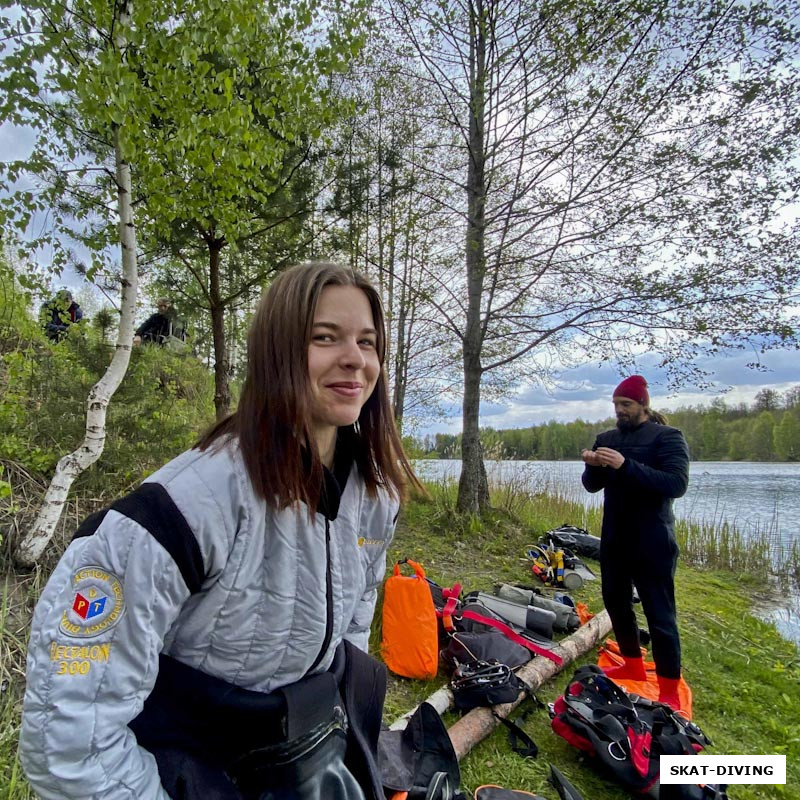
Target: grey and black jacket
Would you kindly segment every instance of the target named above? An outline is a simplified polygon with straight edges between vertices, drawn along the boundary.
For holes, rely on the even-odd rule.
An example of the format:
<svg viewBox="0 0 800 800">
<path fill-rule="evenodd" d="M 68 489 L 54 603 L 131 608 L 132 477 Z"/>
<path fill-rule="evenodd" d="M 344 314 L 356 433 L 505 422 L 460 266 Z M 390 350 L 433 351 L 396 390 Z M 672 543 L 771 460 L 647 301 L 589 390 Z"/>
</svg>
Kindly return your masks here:
<svg viewBox="0 0 800 800">
<path fill-rule="evenodd" d="M 42 799 L 167 800 L 153 755 L 140 746 L 128 724 L 139 715 L 156 682 L 160 659 L 168 658 L 249 691 L 267 693 L 329 668 L 338 645 L 345 639 L 365 651 L 379 585 L 384 576 L 386 550 L 393 534 L 399 503 L 382 490 L 370 498 L 356 466 L 326 474 L 326 502 L 311 518 L 306 506 L 275 512 L 256 495 L 235 442 L 215 450 L 185 452 L 151 476 L 139 489 L 85 522 L 54 571 L 35 610 L 28 655 L 28 681 L 20 740 L 20 759 L 29 780 Z"/>
</svg>

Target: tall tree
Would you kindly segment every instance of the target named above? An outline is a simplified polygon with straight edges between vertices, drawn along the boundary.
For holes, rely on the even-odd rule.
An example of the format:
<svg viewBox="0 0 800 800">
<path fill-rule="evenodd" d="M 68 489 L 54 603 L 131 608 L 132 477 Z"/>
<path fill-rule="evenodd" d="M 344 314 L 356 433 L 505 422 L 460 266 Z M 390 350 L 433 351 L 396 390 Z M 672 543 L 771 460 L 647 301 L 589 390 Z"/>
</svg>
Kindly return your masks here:
<svg viewBox="0 0 800 800">
<path fill-rule="evenodd" d="M 251 208 L 267 200 L 285 166 L 285 153 L 300 145 L 303 137 L 317 137 L 335 109 L 316 78 L 341 70 L 360 42 L 359 15 L 337 4 L 297 3 L 280 10 L 277 3 L 256 4 L 235 0 L 222 5 L 211 0 L 194 0 L 181 4 L 139 0 L 133 5 L 102 0 L 73 0 L 55 5 L 46 0 L 31 0 L 3 18 L 1 32 L 7 47 L 0 64 L 0 120 L 34 128 L 39 138 L 31 158 L 3 165 L 6 189 L 26 174 L 38 179 L 37 191 L 17 188 L 3 203 L 2 225 L 26 229 L 38 211 L 53 214 L 52 240 L 63 265 L 64 235 L 91 247 L 97 258 L 89 274 L 107 264 L 110 244 L 119 243 L 122 251 L 121 318 L 116 354 L 107 375 L 90 394 L 86 440 L 80 449 L 61 461 L 36 524 L 21 546 L 20 559 L 30 564 L 49 541 L 73 478 L 100 456 L 105 438 L 105 407 L 128 367 L 137 290 L 135 223 L 151 240 L 166 239 L 178 220 L 189 221 L 208 241 L 212 261 L 226 243 L 253 232 Z M 215 340 L 220 332 L 221 319 L 214 324 Z"/>
<path fill-rule="evenodd" d="M 242 331 L 235 332 L 237 310 L 246 307 L 273 275 L 289 264 L 302 258 L 310 246 L 311 233 L 304 224 L 314 205 L 313 188 L 302 163 L 308 158 L 309 148 L 285 148 L 285 139 L 267 128 L 267 135 L 275 138 L 275 149 L 284 151 L 278 164 L 261 167 L 240 181 L 240 190 L 232 194 L 221 177 L 209 188 L 209 206 L 201 210 L 186 205 L 167 231 L 151 232 L 152 247 L 165 253 L 153 267 L 159 283 L 169 293 L 181 297 L 185 308 L 206 316 L 215 381 L 215 407 L 218 420 L 230 412 L 231 398 L 229 379 L 237 365 L 231 363 L 232 354 L 241 341 Z M 238 207 L 236 226 L 230 227 L 224 216 Z M 327 116 L 337 105 L 331 99 L 319 105 Z M 248 200 L 248 191 L 258 192 L 258 200 Z M 212 198 L 214 189 L 221 195 L 216 203 Z M 287 113 L 284 134 L 289 126 Z"/>
<path fill-rule="evenodd" d="M 763 410 L 758 416 L 752 426 L 750 433 L 749 449 L 751 458 L 758 461 L 770 461 L 774 460 L 774 438 L 775 418 L 771 411 Z"/>
<path fill-rule="evenodd" d="M 151 123 L 143 128 L 141 139 L 139 216 L 144 246 L 153 256 L 161 250 L 178 259 L 196 284 L 196 291 L 211 318 L 217 418 L 223 418 L 230 410 L 229 372 L 225 312 L 240 296 L 265 283 L 271 273 L 302 250 L 297 229 L 313 207 L 306 170 L 314 154 L 314 144 L 339 117 L 349 113 L 350 104 L 336 91 L 335 75 L 343 70 L 362 44 L 364 18 L 359 1 L 339 0 L 332 5 L 315 0 L 289 5 L 279 13 L 276 6 L 229 5 L 224 12 L 213 4 L 180 14 L 168 31 L 168 47 L 181 57 L 164 72 L 157 37 L 138 52 L 136 67 L 140 80 L 151 92 L 148 112 Z M 259 270 L 244 275 L 234 268 L 257 248 L 267 257 Z M 215 36 L 195 38 L 196 27 L 217 31 Z M 173 95 L 161 90 L 168 81 Z M 227 248 L 236 251 L 227 259 L 223 256 Z M 198 250 L 206 264 L 197 263 Z M 177 92 L 181 103 L 172 102 Z"/>
<path fill-rule="evenodd" d="M 2 31 L 18 43 L 0 66 L 3 87 L 11 92 L 3 109 L 3 117 L 17 123 L 32 123 L 41 126 L 39 145 L 33 157 L 38 173 L 56 170 L 54 158 L 80 158 L 87 140 L 103 135 L 106 152 L 113 166 L 113 184 L 116 196 L 117 239 L 121 253 L 120 322 L 114 355 L 103 377 L 91 388 L 87 402 L 85 437 L 79 448 L 60 459 L 33 525 L 17 549 L 16 558 L 25 565 L 34 564 L 50 540 L 74 479 L 101 456 L 106 438 L 106 414 L 111 399 L 123 379 L 129 362 L 138 282 L 130 164 L 125 145 L 130 125 L 116 97 L 109 97 L 107 104 L 98 104 L 91 87 L 82 84 L 82 79 L 97 79 L 99 71 L 122 98 L 125 90 L 115 77 L 128 49 L 132 15 L 131 1 L 104 7 L 99 23 L 105 23 L 104 35 L 92 41 L 91 31 L 82 23 L 80 13 L 63 7 L 30 9 L 14 22 L 2 19 Z M 24 190 L 18 226 L 25 229 L 34 211 L 46 208 L 64 184 L 64 173 L 57 172 L 50 186 L 49 199 L 37 198 Z M 84 128 L 76 129 L 67 107 L 74 114 L 86 111 L 89 116 Z M 46 64 L 43 85 L 40 91 L 34 65 Z M 12 181 L 28 164 L 10 164 Z M 14 209 L 20 198 L 19 191 L 6 202 L 6 209 Z M 34 22 L 42 23 L 42 35 L 30 36 Z M 53 92 L 68 99 L 51 101 L 46 93 Z M 52 135 L 62 137 L 56 146 L 48 139 Z M 90 59 L 80 64 L 79 56 Z"/>
<path fill-rule="evenodd" d="M 643 353 L 656 353 L 675 381 L 704 379 L 695 357 L 741 347 L 749 340 L 762 348 L 797 345 L 797 311 L 786 302 L 798 292 L 797 226 L 780 215 L 797 197 L 799 182 L 795 158 L 800 130 L 797 26 L 790 2 L 727 3 L 722 0 L 652 0 L 628 5 L 517 0 L 393 0 L 391 15 L 440 94 L 450 127 L 458 133 L 462 168 L 450 177 L 464 192 L 461 207 L 464 249 L 459 313 L 440 309 L 461 346 L 463 366 L 463 459 L 458 504 L 463 511 L 479 512 L 489 500 L 478 431 L 481 395 L 487 385 L 513 382 L 523 358 L 530 378 L 553 363 L 569 365 L 584 358 L 611 360 L 628 369 Z"/>
<path fill-rule="evenodd" d="M 790 389 L 786 390 L 783 397 L 783 407 L 788 410 L 800 410 L 800 386 L 795 386 Z"/>
<path fill-rule="evenodd" d="M 800 422 L 795 415 L 787 412 L 782 415 L 780 423 L 774 427 L 773 431 L 774 447 L 775 454 L 779 460 L 790 461 L 796 461 L 800 459 Z"/>
<path fill-rule="evenodd" d="M 443 259 L 437 251 L 447 229 L 457 236 L 452 210 L 447 209 L 446 197 L 453 197 L 454 189 L 420 163 L 422 155 L 453 134 L 427 113 L 421 99 L 436 100 L 407 57 L 399 51 L 387 26 L 376 25 L 377 32 L 349 73 L 348 90 L 356 100 L 356 113 L 342 124 L 337 146 L 340 155 L 332 181 L 332 190 L 323 214 L 331 223 L 321 238 L 328 248 L 372 276 L 382 292 L 390 333 L 387 360 L 392 386 L 393 407 L 398 424 L 408 427 L 437 413 L 441 400 L 459 383 L 447 341 L 451 336 L 440 324 L 431 298 L 442 294 L 441 287 L 448 284 L 448 276 L 457 276 L 457 265 L 448 253 Z"/>
<path fill-rule="evenodd" d="M 770 388 L 765 388 L 758 391 L 754 397 L 753 408 L 758 411 L 775 411 L 781 406 L 781 400 L 779 392 Z"/>
</svg>

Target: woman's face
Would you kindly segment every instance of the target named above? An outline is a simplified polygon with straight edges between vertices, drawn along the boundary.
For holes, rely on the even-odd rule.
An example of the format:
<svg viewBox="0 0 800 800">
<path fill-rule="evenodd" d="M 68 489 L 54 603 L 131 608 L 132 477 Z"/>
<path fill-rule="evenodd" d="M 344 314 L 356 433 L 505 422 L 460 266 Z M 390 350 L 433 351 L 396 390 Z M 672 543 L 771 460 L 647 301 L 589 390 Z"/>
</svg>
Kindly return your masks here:
<svg viewBox="0 0 800 800">
<path fill-rule="evenodd" d="M 347 286 L 329 286 L 322 291 L 315 312 L 308 354 L 308 363 L 312 400 L 311 406 L 313 431 L 321 450 L 330 439 L 336 428 L 352 424 L 358 420 L 361 409 L 375 388 L 381 368 L 377 351 L 377 334 L 369 301 L 366 294 L 359 288 Z"/>
</svg>

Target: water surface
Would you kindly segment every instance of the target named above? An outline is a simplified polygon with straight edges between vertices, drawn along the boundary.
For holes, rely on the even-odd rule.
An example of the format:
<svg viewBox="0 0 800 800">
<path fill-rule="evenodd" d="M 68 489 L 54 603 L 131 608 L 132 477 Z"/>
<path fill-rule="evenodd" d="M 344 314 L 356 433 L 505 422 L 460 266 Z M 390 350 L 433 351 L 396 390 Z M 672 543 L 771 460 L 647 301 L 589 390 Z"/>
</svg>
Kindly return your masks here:
<svg viewBox="0 0 800 800">
<path fill-rule="evenodd" d="M 775 547 L 785 548 L 800 539 L 800 463 L 720 462 L 691 462 L 689 487 L 685 496 L 675 501 L 674 509 L 676 517 L 690 521 L 719 525 L 727 521 L 745 536 L 766 534 Z M 602 502 L 602 493 L 590 494 L 583 489 L 580 478 L 584 466 L 582 461 L 486 461 L 486 467 L 491 482 L 502 484 L 512 483 L 521 490 L 556 492 L 587 507 L 599 506 Z M 800 596 L 791 596 L 778 608 L 764 608 L 759 615 L 773 622 L 784 635 L 800 644 Z M 419 460 L 414 463 L 420 477 L 430 480 L 459 479 L 461 460 Z"/>
</svg>

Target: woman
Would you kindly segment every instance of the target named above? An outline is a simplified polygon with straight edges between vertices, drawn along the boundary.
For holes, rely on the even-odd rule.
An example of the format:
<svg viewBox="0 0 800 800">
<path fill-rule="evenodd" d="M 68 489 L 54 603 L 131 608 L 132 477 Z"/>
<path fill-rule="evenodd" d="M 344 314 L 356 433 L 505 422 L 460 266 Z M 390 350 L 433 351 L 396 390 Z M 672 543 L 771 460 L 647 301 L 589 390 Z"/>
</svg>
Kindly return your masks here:
<svg viewBox="0 0 800 800">
<path fill-rule="evenodd" d="M 350 800 L 383 796 L 372 756 L 379 728 L 385 675 L 365 653 L 378 588 L 404 487 L 416 482 L 393 423 L 384 371 L 385 327 L 379 296 L 365 279 L 337 265 L 316 263 L 297 266 L 278 276 L 262 300 L 250 329 L 247 373 L 238 410 L 209 431 L 196 446 L 159 469 L 141 487 L 82 525 L 46 586 L 34 615 L 19 756 L 32 785 L 42 798 L 205 798 L 310 798 Z"/>
</svg>

